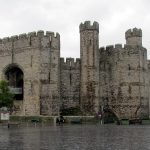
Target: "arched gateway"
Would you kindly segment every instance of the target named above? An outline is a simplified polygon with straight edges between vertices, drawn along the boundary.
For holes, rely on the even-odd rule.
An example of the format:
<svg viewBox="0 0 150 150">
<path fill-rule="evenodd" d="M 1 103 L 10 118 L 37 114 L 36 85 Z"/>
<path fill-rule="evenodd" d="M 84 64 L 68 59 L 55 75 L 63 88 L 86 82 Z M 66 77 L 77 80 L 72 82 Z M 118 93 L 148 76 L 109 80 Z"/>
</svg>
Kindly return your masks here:
<svg viewBox="0 0 150 150">
<path fill-rule="evenodd" d="M 108 100 L 108 105 L 111 110 L 104 110 L 105 117 L 108 121 L 112 118 L 126 119 L 139 118 L 148 118 L 149 114 L 150 80 L 149 76 L 150 68 L 150 62 L 147 58 L 147 50 L 142 45 L 142 30 L 136 28 L 128 30 L 125 34 L 126 39 L 126 43 L 123 47 L 120 43 L 112 46 L 103 47 L 99 48 L 99 24 L 95 21 L 92 25 L 89 20 L 80 24 L 80 57 L 74 61 L 74 58 L 60 58 L 60 35 L 49 32 L 44 33 L 44 31 L 33 32 L 16 36 L 0 39 L 0 80 L 2 80 L 4 76 L 9 82 L 10 89 L 15 93 L 15 114 L 18 115 L 34 116 L 43 115 L 59 115 L 60 108 L 67 109 L 73 108 L 75 110 L 79 108 L 86 115 L 94 115 L 99 112 L 99 108 L 104 107 L 103 100 Z"/>
<path fill-rule="evenodd" d="M 17 66 L 19 65 L 13 64 L 9 65 L 8 65 L 4 71 L 5 78 L 8 82 L 9 87 L 11 92 L 15 95 L 15 100 L 23 100 L 24 83 L 23 78 L 24 78 L 23 71 Z"/>
<path fill-rule="evenodd" d="M 4 79 L 8 81 L 10 90 L 15 94 L 14 107 L 13 115 L 24 115 L 28 116 L 49 115 L 57 115 L 59 111 L 59 82 L 58 84 L 59 78 L 59 70 L 60 48 L 60 38 L 59 34 L 55 34 L 52 32 L 48 32 L 44 33 L 44 31 L 39 31 L 37 32 L 33 32 L 26 34 L 22 34 L 18 36 L 8 37 L 9 38 L 0 39 L 0 80 L 4 80 Z"/>
</svg>

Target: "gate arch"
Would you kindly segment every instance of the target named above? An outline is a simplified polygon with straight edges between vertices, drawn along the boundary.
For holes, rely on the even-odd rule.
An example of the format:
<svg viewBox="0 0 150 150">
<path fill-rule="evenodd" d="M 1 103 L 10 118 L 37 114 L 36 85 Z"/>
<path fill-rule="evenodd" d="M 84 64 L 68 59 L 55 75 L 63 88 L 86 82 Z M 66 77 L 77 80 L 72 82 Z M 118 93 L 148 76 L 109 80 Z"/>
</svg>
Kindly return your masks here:
<svg viewBox="0 0 150 150">
<path fill-rule="evenodd" d="M 23 93 L 24 89 L 24 74 L 22 70 L 19 66 L 20 65 L 15 64 L 11 64 L 7 66 L 6 66 L 3 71 L 4 75 L 4 77 L 8 82 L 9 87 L 11 92 L 15 95 L 15 100 L 23 100 L 24 94 L 23 95 L 24 91 Z"/>
<path fill-rule="evenodd" d="M 115 113 L 114 112 L 114 111 L 109 108 L 105 108 L 104 110 L 103 108 L 103 119 L 105 124 L 110 123 L 116 123 L 114 122 L 119 123 L 119 119 Z"/>
</svg>

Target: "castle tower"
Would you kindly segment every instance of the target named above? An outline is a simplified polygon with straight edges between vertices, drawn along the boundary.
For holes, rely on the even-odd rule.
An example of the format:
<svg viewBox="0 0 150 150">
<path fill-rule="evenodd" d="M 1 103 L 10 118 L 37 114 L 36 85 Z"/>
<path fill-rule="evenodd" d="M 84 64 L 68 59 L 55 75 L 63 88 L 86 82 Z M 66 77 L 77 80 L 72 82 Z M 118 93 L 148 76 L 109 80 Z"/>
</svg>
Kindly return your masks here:
<svg viewBox="0 0 150 150">
<path fill-rule="evenodd" d="M 147 51 L 142 45 L 142 31 L 141 29 L 133 28 L 135 29 L 130 29 L 126 31 L 125 35 L 126 39 L 126 43 L 125 50 L 127 52 L 126 55 L 126 63 L 125 61 L 126 67 L 128 64 L 128 69 L 126 69 L 126 72 L 128 72 L 128 77 L 127 75 L 125 80 L 124 78 L 124 82 L 127 82 L 128 80 L 128 86 L 130 90 L 129 95 L 130 98 L 128 99 L 130 100 L 128 104 L 130 105 L 131 109 L 130 109 L 125 112 L 130 112 L 128 117 L 137 117 L 141 118 L 148 117 L 147 114 L 148 116 L 148 83 L 149 85 L 147 78 Z"/>
<path fill-rule="evenodd" d="M 133 28 L 133 30 L 130 29 L 126 31 L 125 36 L 126 40 L 126 44 L 129 45 L 133 45 L 142 46 L 142 30 L 141 29 Z"/>
<path fill-rule="evenodd" d="M 99 39 L 99 24 L 96 22 L 94 22 L 91 26 L 90 21 L 86 21 L 82 24 L 81 22 L 80 27 L 80 49 L 81 67 L 81 91 L 80 89 L 81 95 L 81 107 L 82 111 L 86 114 L 93 114 L 97 112 L 98 112 L 99 106 L 99 76 L 98 57 Z"/>
</svg>

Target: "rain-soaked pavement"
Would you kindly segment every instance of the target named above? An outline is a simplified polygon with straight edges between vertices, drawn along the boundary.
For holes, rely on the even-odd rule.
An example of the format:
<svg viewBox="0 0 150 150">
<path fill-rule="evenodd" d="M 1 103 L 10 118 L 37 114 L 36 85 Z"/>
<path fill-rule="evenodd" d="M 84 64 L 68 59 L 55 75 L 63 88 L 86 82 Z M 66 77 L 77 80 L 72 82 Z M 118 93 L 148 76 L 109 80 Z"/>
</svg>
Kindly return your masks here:
<svg viewBox="0 0 150 150">
<path fill-rule="evenodd" d="M 112 125 L 100 125 L 70 125 L 58 126 L 36 127 L 13 127 L 9 128 L 0 126 L 0 150 L 150 150 L 150 126 L 144 126 L 140 125 L 134 126 L 126 126 L 120 125 L 122 126 Z"/>
</svg>

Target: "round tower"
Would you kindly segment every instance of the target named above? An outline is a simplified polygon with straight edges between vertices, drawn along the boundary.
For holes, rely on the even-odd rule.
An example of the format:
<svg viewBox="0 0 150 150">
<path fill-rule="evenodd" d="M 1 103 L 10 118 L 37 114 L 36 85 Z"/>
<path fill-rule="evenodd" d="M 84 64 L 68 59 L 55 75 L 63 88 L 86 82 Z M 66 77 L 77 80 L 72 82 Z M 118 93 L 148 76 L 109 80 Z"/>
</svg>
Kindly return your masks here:
<svg viewBox="0 0 150 150">
<path fill-rule="evenodd" d="M 97 112 L 98 112 L 99 106 L 99 68 L 98 57 L 99 39 L 99 24 L 96 22 L 94 22 L 91 26 L 90 21 L 85 21 L 85 22 L 80 24 L 80 49 L 81 67 L 81 91 L 80 89 L 81 95 L 81 107 L 82 111 L 86 114 L 93 114 Z"/>
<path fill-rule="evenodd" d="M 135 45 L 140 46 L 142 46 L 142 30 L 141 29 L 133 28 L 133 30 L 130 29 L 126 31 L 125 36 L 126 40 L 126 44 L 129 45 L 137 46 Z"/>
</svg>

